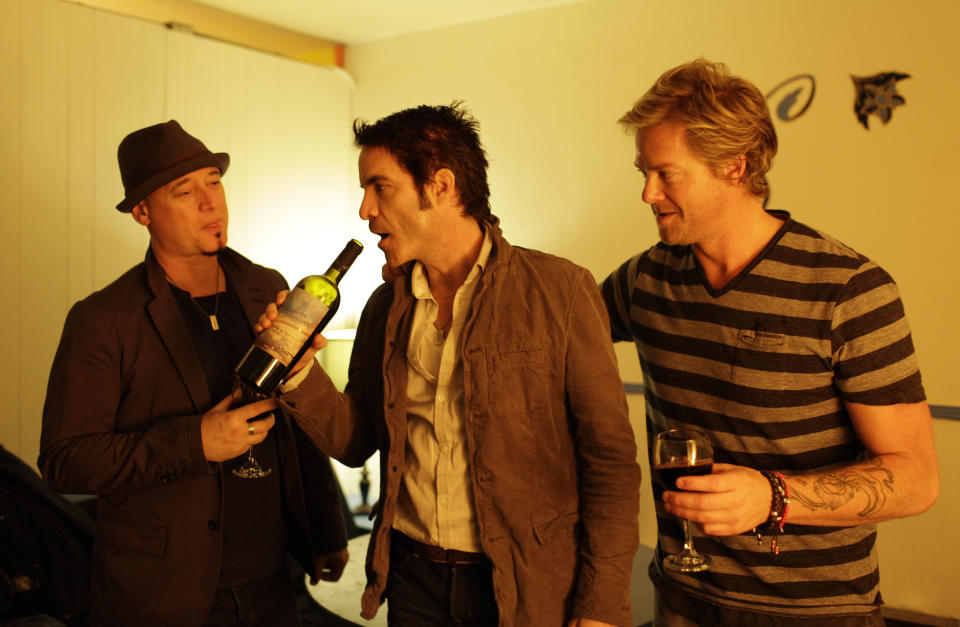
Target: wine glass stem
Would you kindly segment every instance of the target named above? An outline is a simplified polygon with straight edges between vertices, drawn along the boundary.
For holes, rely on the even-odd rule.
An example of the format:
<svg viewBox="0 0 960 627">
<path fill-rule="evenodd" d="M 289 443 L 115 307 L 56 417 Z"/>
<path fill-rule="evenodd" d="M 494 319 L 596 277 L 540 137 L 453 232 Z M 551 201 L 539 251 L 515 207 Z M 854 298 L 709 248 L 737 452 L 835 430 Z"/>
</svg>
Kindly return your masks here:
<svg viewBox="0 0 960 627">
<path fill-rule="evenodd" d="M 689 521 L 686 519 L 681 519 L 684 533 L 684 551 L 693 553 L 697 552 L 693 548 L 693 539 L 692 535 Z"/>
</svg>

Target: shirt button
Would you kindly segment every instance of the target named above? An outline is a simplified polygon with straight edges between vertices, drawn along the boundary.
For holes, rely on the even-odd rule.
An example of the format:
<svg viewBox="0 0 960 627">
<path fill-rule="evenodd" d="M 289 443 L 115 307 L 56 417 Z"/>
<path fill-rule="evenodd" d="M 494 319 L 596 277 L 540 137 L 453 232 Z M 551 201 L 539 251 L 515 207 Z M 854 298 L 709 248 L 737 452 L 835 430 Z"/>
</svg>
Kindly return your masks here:
<svg viewBox="0 0 960 627">
<path fill-rule="evenodd" d="M 442 403 L 446 401 L 446 396 L 444 393 L 440 393 L 437 397 L 437 402 Z"/>
<path fill-rule="evenodd" d="M 212 531 L 217 531 L 219 527 L 219 523 L 215 520 L 209 520 L 207 524 L 209 530 Z"/>
</svg>

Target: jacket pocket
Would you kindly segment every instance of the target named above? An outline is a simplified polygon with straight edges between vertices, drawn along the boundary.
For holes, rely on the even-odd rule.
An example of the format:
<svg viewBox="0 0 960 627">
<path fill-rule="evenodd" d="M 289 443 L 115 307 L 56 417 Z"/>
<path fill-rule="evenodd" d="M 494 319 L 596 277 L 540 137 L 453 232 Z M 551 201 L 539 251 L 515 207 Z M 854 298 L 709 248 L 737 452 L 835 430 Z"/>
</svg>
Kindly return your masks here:
<svg viewBox="0 0 960 627">
<path fill-rule="evenodd" d="M 115 550 L 136 552 L 151 555 L 161 556 L 165 553 L 166 537 L 166 531 L 165 527 L 153 525 L 128 526 L 114 523 L 104 520 L 98 520 L 99 538 L 105 546 Z"/>
<path fill-rule="evenodd" d="M 496 413 L 527 412 L 547 405 L 547 396 L 551 380 L 550 363 L 550 353 L 545 345 L 518 346 L 508 350 L 502 350 L 488 357 L 489 391 L 490 408 Z"/>
<path fill-rule="evenodd" d="M 543 545 L 548 543 L 556 534 L 565 530 L 569 530 L 571 537 L 575 527 L 579 520 L 579 511 L 560 514 L 542 523 L 535 524 L 533 527 L 534 534 L 539 544 Z"/>
</svg>

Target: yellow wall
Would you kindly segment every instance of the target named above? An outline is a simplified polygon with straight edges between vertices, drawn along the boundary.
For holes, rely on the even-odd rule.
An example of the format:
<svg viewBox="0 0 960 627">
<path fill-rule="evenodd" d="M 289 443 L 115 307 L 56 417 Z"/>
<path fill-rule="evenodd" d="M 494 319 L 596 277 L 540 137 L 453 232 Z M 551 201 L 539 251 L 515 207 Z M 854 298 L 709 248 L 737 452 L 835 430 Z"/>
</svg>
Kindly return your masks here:
<svg viewBox="0 0 960 627">
<path fill-rule="evenodd" d="M 356 82 L 354 113 L 372 120 L 406 106 L 464 99 L 480 121 L 489 156 L 493 206 L 509 238 L 518 243 L 564 255 L 588 267 L 599 279 L 625 258 L 655 242 L 656 230 L 640 198 L 641 176 L 634 171 L 632 141 L 614 123 L 663 70 L 699 56 L 726 62 L 732 70 L 753 80 L 765 93 L 790 76 L 808 72 L 817 78 L 817 93 L 808 113 L 792 123 L 777 122 L 782 147 L 771 174 L 771 207 L 788 209 L 798 219 L 834 235 L 882 264 L 901 285 L 931 404 L 960 405 L 957 317 L 960 286 L 954 239 L 960 230 L 960 215 L 952 188 L 960 170 L 957 106 L 960 84 L 952 76 L 959 49 L 960 3 L 814 0 L 810 2 L 593 0 L 566 6 L 349 47 L 345 66 Z M 938 505 L 921 517 L 881 524 L 882 590 L 889 605 L 960 617 L 960 603 L 953 574 L 960 559 L 960 542 L 954 521 L 960 519 L 957 464 L 951 452 L 960 448 L 960 422 L 939 420 L 935 426 L 945 483 Z M 869 130 L 862 129 L 853 113 L 854 91 L 850 75 L 866 75 L 895 70 L 913 76 L 898 85 L 908 104 L 896 109 L 887 127 L 872 117 Z M 625 381 L 641 381 L 636 357 L 629 345 L 617 348 Z M 641 519 L 644 542 L 652 545 L 654 525 L 647 498 Z M 632 420 L 642 441 L 642 400 L 631 398 Z M 634 577 L 645 580 L 644 564 L 638 564 Z"/>
</svg>

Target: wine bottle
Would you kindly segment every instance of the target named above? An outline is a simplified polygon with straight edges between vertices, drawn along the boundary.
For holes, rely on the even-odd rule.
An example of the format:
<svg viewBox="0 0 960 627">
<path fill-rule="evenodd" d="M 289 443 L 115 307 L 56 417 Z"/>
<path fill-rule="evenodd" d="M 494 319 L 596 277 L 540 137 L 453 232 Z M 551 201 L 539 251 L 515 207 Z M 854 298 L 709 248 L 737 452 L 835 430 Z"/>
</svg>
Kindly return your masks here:
<svg viewBox="0 0 960 627">
<path fill-rule="evenodd" d="M 279 310 L 279 314 L 270 327 L 261 332 L 235 369 L 235 375 L 246 395 L 271 396 L 276 390 L 292 368 L 309 348 L 314 337 L 323 330 L 338 308 L 340 300 L 339 283 L 363 248 L 357 240 L 350 240 L 324 274 L 308 276 L 301 280 L 289 294 Z"/>
</svg>

